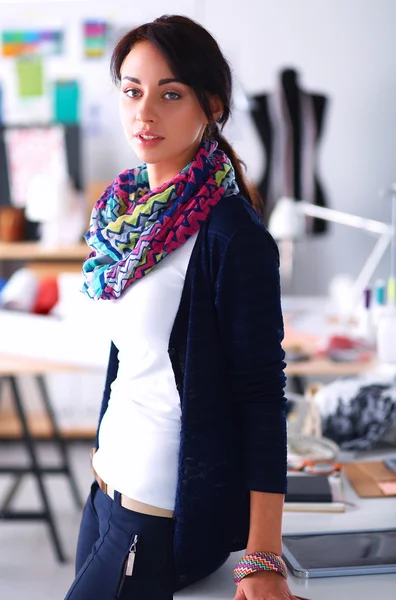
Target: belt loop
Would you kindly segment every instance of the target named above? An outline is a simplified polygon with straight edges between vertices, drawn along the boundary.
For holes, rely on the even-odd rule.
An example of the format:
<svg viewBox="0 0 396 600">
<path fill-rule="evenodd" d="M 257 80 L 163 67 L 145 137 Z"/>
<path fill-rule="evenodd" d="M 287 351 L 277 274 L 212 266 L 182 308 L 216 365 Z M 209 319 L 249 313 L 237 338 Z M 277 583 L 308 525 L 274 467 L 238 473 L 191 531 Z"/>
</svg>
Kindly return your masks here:
<svg viewBox="0 0 396 600">
<path fill-rule="evenodd" d="M 116 490 L 114 490 L 114 500 L 117 504 L 121 506 L 121 493 Z"/>
</svg>

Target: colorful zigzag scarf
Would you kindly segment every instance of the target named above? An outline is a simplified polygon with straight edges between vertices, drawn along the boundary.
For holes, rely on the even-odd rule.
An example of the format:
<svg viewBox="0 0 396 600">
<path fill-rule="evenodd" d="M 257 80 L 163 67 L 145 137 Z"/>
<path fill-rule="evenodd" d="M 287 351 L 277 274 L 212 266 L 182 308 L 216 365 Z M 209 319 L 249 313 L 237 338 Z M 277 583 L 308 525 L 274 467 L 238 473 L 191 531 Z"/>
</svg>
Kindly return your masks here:
<svg viewBox="0 0 396 600">
<path fill-rule="evenodd" d="M 94 206 L 89 229 L 85 238 L 92 251 L 83 264 L 83 272 L 85 279 L 82 290 L 92 299 L 117 299 L 128 286 L 150 272 L 164 258 L 198 231 L 201 225 L 221 198 L 238 192 L 233 166 L 224 152 L 218 149 L 216 141 L 203 141 L 193 161 L 171 180 L 150 191 L 146 164 L 125 171 L 108 187 Z"/>
</svg>

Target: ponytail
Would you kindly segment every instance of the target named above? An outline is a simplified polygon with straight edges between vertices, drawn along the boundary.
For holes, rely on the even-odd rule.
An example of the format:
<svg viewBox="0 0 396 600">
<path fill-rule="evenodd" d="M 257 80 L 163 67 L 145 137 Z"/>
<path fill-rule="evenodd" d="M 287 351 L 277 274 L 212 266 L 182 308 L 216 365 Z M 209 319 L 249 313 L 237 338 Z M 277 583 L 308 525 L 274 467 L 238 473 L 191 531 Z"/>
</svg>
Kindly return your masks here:
<svg viewBox="0 0 396 600">
<path fill-rule="evenodd" d="M 207 135 L 218 142 L 218 148 L 224 152 L 232 163 L 235 173 L 235 178 L 241 194 L 255 209 L 261 217 L 263 211 L 262 202 L 258 192 L 252 184 L 248 182 L 244 172 L 246 169 L 246 164 L 240 159 L 231 145 L 221 132 L 216 122 L 214 122 L 207 127 Z"/>
</svg>

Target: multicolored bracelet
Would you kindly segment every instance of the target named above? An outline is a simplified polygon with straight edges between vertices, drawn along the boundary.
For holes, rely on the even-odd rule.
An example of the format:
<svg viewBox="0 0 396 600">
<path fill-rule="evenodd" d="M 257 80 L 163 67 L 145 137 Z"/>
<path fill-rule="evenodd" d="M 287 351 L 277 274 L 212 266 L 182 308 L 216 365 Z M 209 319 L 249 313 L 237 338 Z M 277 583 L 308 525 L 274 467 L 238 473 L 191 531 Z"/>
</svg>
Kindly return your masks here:
<svg viewBox="0 0 396 600">
<path fill-rule="evenodd" d="M 281 557 L 271 552 L 256 552 L 245 556 L 237 563 L 234 569 L 234 583 L 237 584 L 246 576 L 257 571 L 275 571 L 287 579 L 287 568 L 285 563 Z"/>
</svg>

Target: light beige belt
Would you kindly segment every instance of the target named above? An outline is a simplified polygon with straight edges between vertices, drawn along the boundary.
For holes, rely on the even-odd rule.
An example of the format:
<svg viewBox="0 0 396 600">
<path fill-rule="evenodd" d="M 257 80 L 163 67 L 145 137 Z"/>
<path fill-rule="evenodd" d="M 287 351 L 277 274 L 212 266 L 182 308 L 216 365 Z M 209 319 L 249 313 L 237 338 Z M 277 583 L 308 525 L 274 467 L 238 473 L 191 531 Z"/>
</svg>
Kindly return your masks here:
<svg viewBox="0 0 396 600">
<path fill-rule="evenodd" d="M 150 505 L 133 499 L 121 494 L 121 498 L 120 501 L 122 506 L 127 509 L 143 514 L 169 518 L 173 518 L 173 511 L 166 509 Z M 92 463 L 92 459 L 96 449 L 91 449 L 91 465 L 94 476 L 101 490 L 113 499 L 114 499 L 114 489 L 107 485 L 99 476 L 94 469 Z"/>
</svg>

